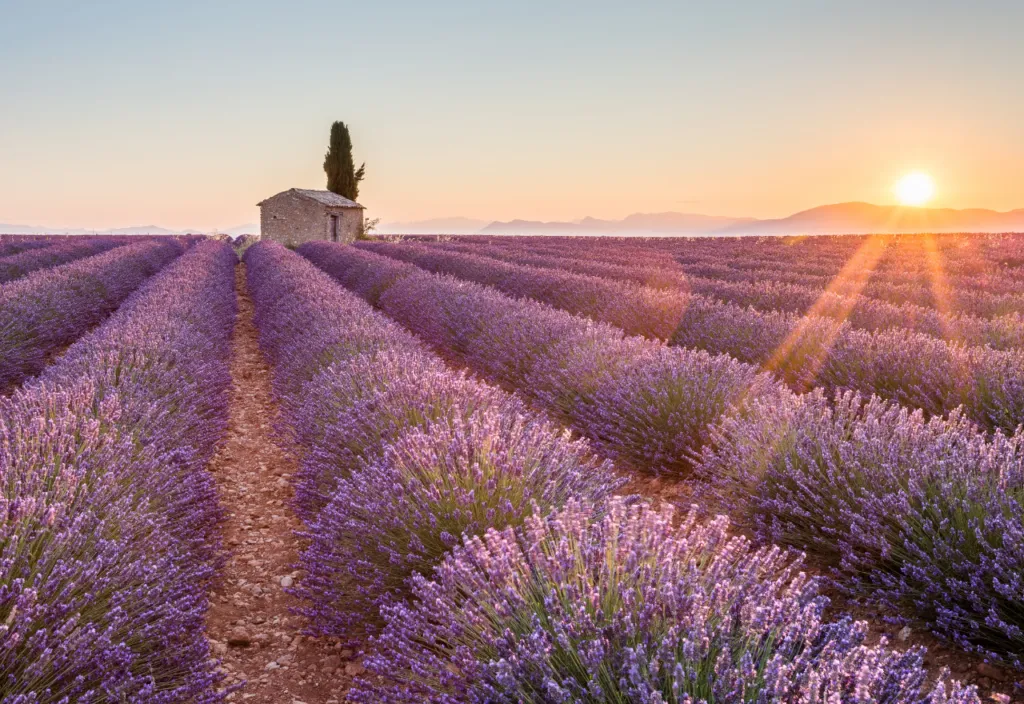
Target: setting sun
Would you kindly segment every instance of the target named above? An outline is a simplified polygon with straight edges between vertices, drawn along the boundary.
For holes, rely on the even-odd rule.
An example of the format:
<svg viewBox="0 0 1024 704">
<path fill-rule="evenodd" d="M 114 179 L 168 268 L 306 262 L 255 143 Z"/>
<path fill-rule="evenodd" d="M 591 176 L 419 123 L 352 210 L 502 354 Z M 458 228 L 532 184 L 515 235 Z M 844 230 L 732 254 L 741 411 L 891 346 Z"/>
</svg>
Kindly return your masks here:
<svg viewBox="0 0 1024 704">
<path fill-rule="evenodd" d="M 900 204 L 908 206 L 921 206 L 927 203 L 933 197 L 935 190 L 934 182 L 929 175 L 919 172 L 915 172 L 902 177 L 896 184 L 894 189 Z"/>
</svg>

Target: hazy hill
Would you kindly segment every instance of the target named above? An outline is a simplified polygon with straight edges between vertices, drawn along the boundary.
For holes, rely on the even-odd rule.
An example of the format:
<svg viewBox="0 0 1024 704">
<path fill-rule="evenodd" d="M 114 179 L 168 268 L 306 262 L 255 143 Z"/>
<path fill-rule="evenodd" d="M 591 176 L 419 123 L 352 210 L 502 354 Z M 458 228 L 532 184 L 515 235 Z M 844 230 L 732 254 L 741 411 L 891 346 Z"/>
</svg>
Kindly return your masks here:
<svg viewBox="0 0 1024 704">
<path fill-rule="evenodd" d="M 1024 231 L 1024 209 L 1002 212 L 984 209 L 925 208 L 898 206 L 882 206 L 858 202 L 852 202 L 817 207 L 794 214 L 785 218 L 754 221 L 736 224 L 719 230 L 717 234 L 820 234 L 930 232 L 991 232 Z"/>
<path fill-rule="evenodd" d="M 490 223 L 480 231 L 490 234 L 522 234 L 545 235 L 569 234 L 592 235 L 728 235 L 841 234 L 928 232 L 993 232 L 1024 231 L 1024 209 L 1002 212 L 984 209 L 925 208 L 898 206 L 882 206 L 858 202 L 850 202 L 817 207 L 777 219 L 736 218 L 672 212 L 648 214 L 634 214 L 620 220 L 604 220 L 588 218 L 573 222 L 546 222 L 523 220 Z"/>
<path fill-rule="evenodd" d="M 672 212 L 656 213 L 636 213 L 619 220 L 605 220 L 588 217 L 574 222 L 547 222 L 524 220 L 515 220 L 508 222 L 493 222 L 482 229 L 483 233 L 532 234 L 581 234 L 632 235 L 703 234 L 717 231 L 729 226 L 753 222 L 752 218 L 741 218 Z"/>
</svg>

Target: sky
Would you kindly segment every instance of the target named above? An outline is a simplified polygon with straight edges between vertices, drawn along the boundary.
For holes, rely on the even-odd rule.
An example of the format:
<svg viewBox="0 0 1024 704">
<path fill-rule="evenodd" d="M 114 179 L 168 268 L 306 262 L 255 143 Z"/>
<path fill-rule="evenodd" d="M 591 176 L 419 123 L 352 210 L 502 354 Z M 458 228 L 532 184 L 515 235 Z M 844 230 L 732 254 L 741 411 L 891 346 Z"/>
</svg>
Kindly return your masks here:
<svg viewBox="0 0 1024 704">
<path fill-rule="evenodd" d="M 0 223 L 103 228 L 150 224 L 176 228 L 226 228 L 258 220 L 258 200 L 291 187 L 324 188 L 323 157 L 332 120 L 350 124 L 356 161 L 368 164 L 359 199 L 373 216 L 391 222 L 460 215 L 484 220 L 618 218 L 634 212 L 672 211 L 775 218 L 817 205 L 847 201 L 894 203 L 893 182 L 909 171 L 925 171 L 936 183 L 935 207 L 1024 208 L 1024 41 L 1024 3 L 1015 0 L 847 2 L 759 0 L 710 3 L 679 0 L 489 2 L 478 0 L 244 2 L 0 0 Z"/>
</svg>

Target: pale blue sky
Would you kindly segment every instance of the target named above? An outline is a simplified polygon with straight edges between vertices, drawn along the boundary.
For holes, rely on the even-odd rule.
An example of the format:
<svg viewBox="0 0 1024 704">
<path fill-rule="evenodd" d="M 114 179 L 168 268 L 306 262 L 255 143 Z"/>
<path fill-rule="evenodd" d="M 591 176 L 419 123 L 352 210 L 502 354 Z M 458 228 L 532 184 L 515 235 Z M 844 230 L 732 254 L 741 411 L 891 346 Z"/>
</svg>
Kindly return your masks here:
<svg viewBox="0 0 1024 704">
<path fill-rule="evenodd" d="M 323 187 L 322 157 L 331 120 L 343 119 L 352 127 L 357 159 L 369 163 L 361 201 L 386 220 L 462 215 L 486 219 L 618 217 L 637 211 L 673 210 L 768 217 L 842 199 L 892 202 L 891 185 L 905 171 L 924 169 L 936 178 L 940 206 L 1024 207 L 1024 2 L 527 2 L 76 2 L 0 0 L 0 222 L 100 227 L 153 223 L 176 227 L 226 227 L 256 219 L 256 201 L 289 186 Z"/>
</svg>

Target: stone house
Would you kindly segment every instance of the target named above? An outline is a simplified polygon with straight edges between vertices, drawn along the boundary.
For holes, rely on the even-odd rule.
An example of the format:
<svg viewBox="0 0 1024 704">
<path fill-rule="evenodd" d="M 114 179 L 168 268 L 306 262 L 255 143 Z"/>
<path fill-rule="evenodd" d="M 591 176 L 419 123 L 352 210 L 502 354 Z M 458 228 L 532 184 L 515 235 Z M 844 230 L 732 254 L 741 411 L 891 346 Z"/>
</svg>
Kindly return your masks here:
<svg viewBox="0 0 1024 704">
<path fill-rule="evenodd" d="M 258 203 L 261 211 L 261 239 L 274 241 L 286 245 L 296 246 L 311 240 L 325 240 L 339 242 L 349 242 L 355 239 L 362 227 L 364 207 L 353 201 L 332 192 L 293 188 L 270 197 Z"/>
</svg>

